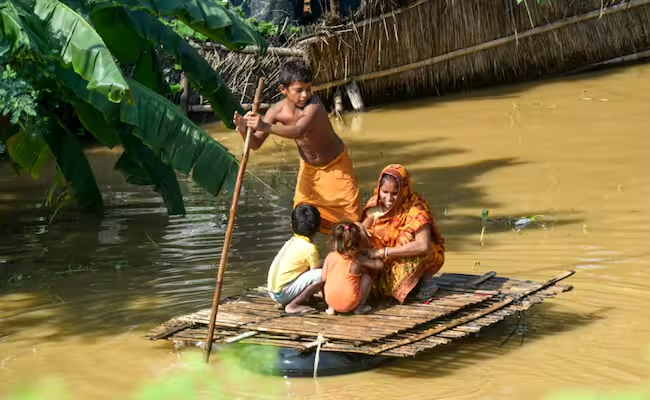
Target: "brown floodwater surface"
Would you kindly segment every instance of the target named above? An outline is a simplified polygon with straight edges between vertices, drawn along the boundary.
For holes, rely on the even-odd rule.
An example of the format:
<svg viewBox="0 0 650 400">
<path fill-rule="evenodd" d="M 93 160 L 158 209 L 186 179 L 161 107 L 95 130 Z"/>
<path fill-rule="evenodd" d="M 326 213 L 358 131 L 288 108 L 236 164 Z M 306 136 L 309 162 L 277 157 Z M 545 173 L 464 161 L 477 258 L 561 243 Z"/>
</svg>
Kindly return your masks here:
<svg viewBox="0 0 650 400">
<path fill-rule="evenodd" d="M 571 268 L 577 272 L 569 281 L 576 288 L 476 336 L 437 349 L 416 359 L 399 360 L 373 371 L 315 380 L 259 376 L 240 370 L 237 378 L 222 383 L 231 399 L 357 399 L 380 398 L 423 399 L 536 399 L 557 388 L 586 387 L 621 391 L 648 379 L 650 332 L 650 245 L 650 159 L 648 153 L 650 122 L 650 66 L 644 65 L 377 109 L 334 125 L 349 147 L 366 201 L 383 166 L 400 162 L 408 167 L 417 190 L 429 200 L 449 247 L 444 272 L 479 273 L 495 270 L 499 275 L 542 281 Z M 211 198 L 186 179 L 181 179 L 188 213 L 186 217 L 168 217 L 159 197 L 147 188 L 128 185 L 112 167 L 120 152 L 95 150 L 88 154 L 106 202 L 105 218 L 92 220 L 66 208 L 53 224 L 48 224 L 48 212 L 41 204 L 47 192 L 49 178 L 17 177 L 6 164 L 0 164 L 0 278 L 0 398 L 15 385 L 53 376 L 62 380 L 73 399 L 116 399 L 134 395 L 141 386 L 177 370 L 194 350 L 176 351 L 168 342 L 143 340 L 145 331 L 173 316 L 210 306 L 216 264 L 220 255 L 230 196 Z M 236 294 L 244 288 L 264 284 L 269 263 L 290 233 L 289 219 L 298 161 L 292 142 L 271 138 L 260 151 L 252 153 L 225 277 L 224 296 Z M 214 125 L 206 128 L 237 155 L 241 148 L 239 137 Z M 504 220 L 535 215 L 537 222 L 515 233 Z M 216 352 L 210 371 L 216 381 L 235 367 L 222 363 Z M 488 209 L 493 220 L 480 246 L 481 209 Z"/>
</svg>

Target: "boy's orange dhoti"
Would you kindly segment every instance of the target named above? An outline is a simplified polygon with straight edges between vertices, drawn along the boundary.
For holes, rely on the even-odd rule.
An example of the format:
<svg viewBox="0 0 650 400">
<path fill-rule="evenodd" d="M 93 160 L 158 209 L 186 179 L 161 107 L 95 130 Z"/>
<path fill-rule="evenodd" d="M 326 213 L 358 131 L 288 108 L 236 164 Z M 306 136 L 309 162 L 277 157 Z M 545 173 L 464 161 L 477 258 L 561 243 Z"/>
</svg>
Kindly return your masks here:
<svg viewBox="0 0 650 400">
<path fill-rule="evenodd" d="M 301 159 L 294 200 L 294 207 L 302 203 L 313 205 L 319 210 L 321 217 L 321 233 L 328 234 L 333 225 L 344 219 L 348 219 L 357 222 L 360 216 L 359 190 L 352 162 L 346 150 L 331 162 L 323 166 L 313 166 Z"/>
</svg>

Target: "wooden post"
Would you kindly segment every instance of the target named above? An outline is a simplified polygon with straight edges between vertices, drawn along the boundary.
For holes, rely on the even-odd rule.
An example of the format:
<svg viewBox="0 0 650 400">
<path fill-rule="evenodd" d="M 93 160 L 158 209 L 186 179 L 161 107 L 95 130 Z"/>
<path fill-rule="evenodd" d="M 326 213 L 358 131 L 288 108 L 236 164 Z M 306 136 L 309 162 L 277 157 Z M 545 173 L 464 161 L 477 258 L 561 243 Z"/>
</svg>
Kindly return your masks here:
<svg viewBox="0 0 650 400">
<path fill-rule="evenodd" d="M 190 91 L 191 91 L 191 87 L 188 80 L 184 74 L 181 80 L 182 93 L 181 94 L 181 106 L 184 112 L 187 114 L 190 108 L 189 106 L 191 94 Z"/>
<path fill-rule="evenodd" d="M 334 112 L 337 118 L 341 119 L 344 111 L 343 101 L 343 97 L 340 89 L 337 89 L 337 90 L 334 97 Z"/>
<path fill-rule="evenodd" d="M 335 16 L 339 16 L 340 2 L 340 0 L 330 0 L 330 11 L 331 13 L 337 15 Z"/>
<path fill-rule="evenodd" d="M 213 298 L 209 323 L 208 334 L 205 345 L 204 353 L 205 361 L 209 361 L 219 304 L 230 244 L 235 221 L 240 194 L 242 184 L 250 150 L 250 142 L 253 130 L 248 127 L 244 144 L 242 157 L 238 172 L 227 226 L 216 281 L 216 287 Z M 260 78 L 255 95 L 252 110 L 255 114 L 258 112 L 264 82 L 264 78 Z"/>
<path fill-rule="evenodd" d="M 355 81 L 350 81 L 352 82 L 347 83 L 345 87 L 346 92 L 355 111 L 359 111 L 360 112 L 364 110 L 364 105 L 363 100 L 361 96 L 360 89 Z"/>
</svg>

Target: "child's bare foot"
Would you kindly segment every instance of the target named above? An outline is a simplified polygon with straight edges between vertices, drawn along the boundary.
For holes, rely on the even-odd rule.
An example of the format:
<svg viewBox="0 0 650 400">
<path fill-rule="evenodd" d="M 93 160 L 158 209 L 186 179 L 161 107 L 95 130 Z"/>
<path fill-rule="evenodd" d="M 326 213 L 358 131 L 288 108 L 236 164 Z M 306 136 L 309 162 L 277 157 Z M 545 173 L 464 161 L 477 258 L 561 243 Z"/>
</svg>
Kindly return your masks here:
<svg viewBox="0 0 650 400">
<path fill-rule="evenodd" d="M 333 308 L 329 307 L 328 307 L 326 311 L 327 314 L 330 315 L 335 315 L 336 313 L 336 312 Z"/>
<path fill-rule="evenodd" d="M 372 310 L 372 307 L 368 305 L 362 304 L 357 307 L 354 312 L 356 314 L 366 314 Z"/>
<path fill-rule="evenodd" d="M 311 307 L 303 305 L 292 307 L 288 305 L 285 308 L 285 313 L 287 314 L 298 315 L 304 315 L 313 314 L 318 312 L 317 310 Z"/>
</svg>

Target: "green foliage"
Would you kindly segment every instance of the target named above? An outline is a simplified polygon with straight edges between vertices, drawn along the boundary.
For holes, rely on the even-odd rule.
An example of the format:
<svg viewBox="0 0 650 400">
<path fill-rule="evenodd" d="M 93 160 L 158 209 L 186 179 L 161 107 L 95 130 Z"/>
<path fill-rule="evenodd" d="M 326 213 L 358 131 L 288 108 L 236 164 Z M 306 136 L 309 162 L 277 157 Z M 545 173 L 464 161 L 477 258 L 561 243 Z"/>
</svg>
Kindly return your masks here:
<svg viewBox="0 0 650 400">
<path fill-rule="evenodd" d="M 18 78 L 16 71 L 12 70 L 11 65 L 5 67 L 0 66 L 0 98 L 2 102 L 0 104 L 0 115 L 5 116 L 9 116 L 11 124 L 17 124 L 21 117 L 25 118 L 29 116 L 37 116 L 37 100 L 39 92 L 36 90 L 27 82 Z"/>
<path fill-rule="evenodd" d="M 93 12 L 98 11 L 105 7 L 112 7 L 121 6 L 128 9 L 145 11 L 159 18 L 173 18 L 182 22 L 189 27 L 204 35 L 211 40 L 220 43 L 233 50 L 238 50 L 248 45 L 256 45 L 265 50 L 268 45 L 265 39 L 252 29 L 240 18 L 221 4 L 212 0 L 180 0 L 176 1 L 160 0 L 99 0 Z"/>
<path fill-rule="evenodd" d="M 160 60 L 163 51 L 173 58 L 172 62 L 180 67 L 204 96 L 208 98 L 217 113 L 227 125 L 231 125 L 231 115 L 240 107 L 219 76 L 185 40 L 189 36 L 212 39 L 234 50 L 252 44 L 264 48 L 268 45 L 261 35 L 221 3 L 213 0 L 101 0 L 90 2 L 75 0 L 0 0 L 0 99 L 8 99 L 0 104 L 0 144 L 13 163 L 36 178 L 51 156 L 55 156 L 58 175 L 46 201 L 55 215 L 73 194 L 82 209 L 97 211 L 102 210 L 102 198 L 78 137 L 91 134 L 103 145 L 110 147 L 121 145 L 126 149 L 116 168 L 125 173 L 129 182 L 153 186 L 162 196 L 171 214 L 183 214 L 185 209 L 174 169 L 192 176 L 199 185 L 215 195 L 234 178 L 238 167 L 234 156 L 189 120 L 179 108 L 164 97 L 180 88 L 165 81 Z"/>
<path fill-rule="evenodd" d="M 6 143 L 9 155 L 18 165 L 22 169 L 29 174 L 36 180 L 39 176 L 41 171 L 51 155 L 50 150 L 42 135 L 37 132 L 28 132 L 22 129 L 7 139 Z"/>
<path fill-rule="evenodd" d="M 92 26 L 80 15 L 58 0 L 36 0 L 33 12 L 41 21 L 45 23 L 60 52 L 60 59 L 63 66 L 70 67 L 85 80 L 88 82 L 87 88 L 106 96 L 110 101 L 119 103 L 128 91 L 128 86 L 120 69 L 109 50 L 104 44 L 102 39 Z"/>
<path fill-rule="evenodd" d="M 140 185 L 153 185 L 155 191 L 161 195 L 167 206 L 168 212 L 173 215 L 186 213 L 182 198 L 181 191 L 177 180 L 173 168 L 166 164 L 148 147 L 139 139 L 135 135 L 124 133 L 122 137 L 125 150 L 115 166 L 115 168 L 123 173 L 127 178 L 127 182 Z"/>
<path fill-rule="evenodd" d="M 259 21 L 254 17 L 246 18 L 242 6 L 232 6 L 224 2 L 220 3 L 236 16 L 242 20 L 252 29 L 265 38 L 273 37 L 281 33 L 282 27 L 271 22 Z M 193 29 L 181 21 L 176 20 L 172 21 L 168 21 L 161 19 L 162 22 L 168 25 L 180 36 L 184 39 L 197 41 L 198 42 L 205 42 L 208 38 L 208 37 Z M 287 31 L 291 34 L 296 34 L 300 33 L 300 27 L 296 26 L 290 26 Z"/>
<path fill-rule="evenodd" d="M 213 70 L 211 66 L 189 43 L 174 32 L 170 27 L 148 13 L 143 11 L 131 11 L 116 7 L 102 9 L 92 13 L 91 17 L 97 26 L 103 26 L 100 30 L 107 43 L 123 64 L 131 64 L 149 48 L 149 43 L 159 43 L 166 53 L 174 58 L 194 86 L 211 104 L 215 113 L 226 125 L 235 128 L 232 124 L 232 115 L 235 110 L 243 112 L 237 99 L 231 94 L 222 78 Z M 132 42 L 139 43 L 140 51 L 129 54 L 120 49 L 126 35 L 132 38 Z M 154 82 L 139 81 L 151 89 L 155 90 L 157 86 Z M 162 90 L 156 90 L 160 95 Z"/>
<path fill-rule="evenodd" d="M 177 35 L 186 40 L 192 39 L 201 42 L 205 42 L 208 38 L 204 35 L 191 28 L 181 21 L 177 20 L 167 21 L 161 18 L 160 21 L 166 25 L 170 26 L 174 30 Z"/>
</svg>

